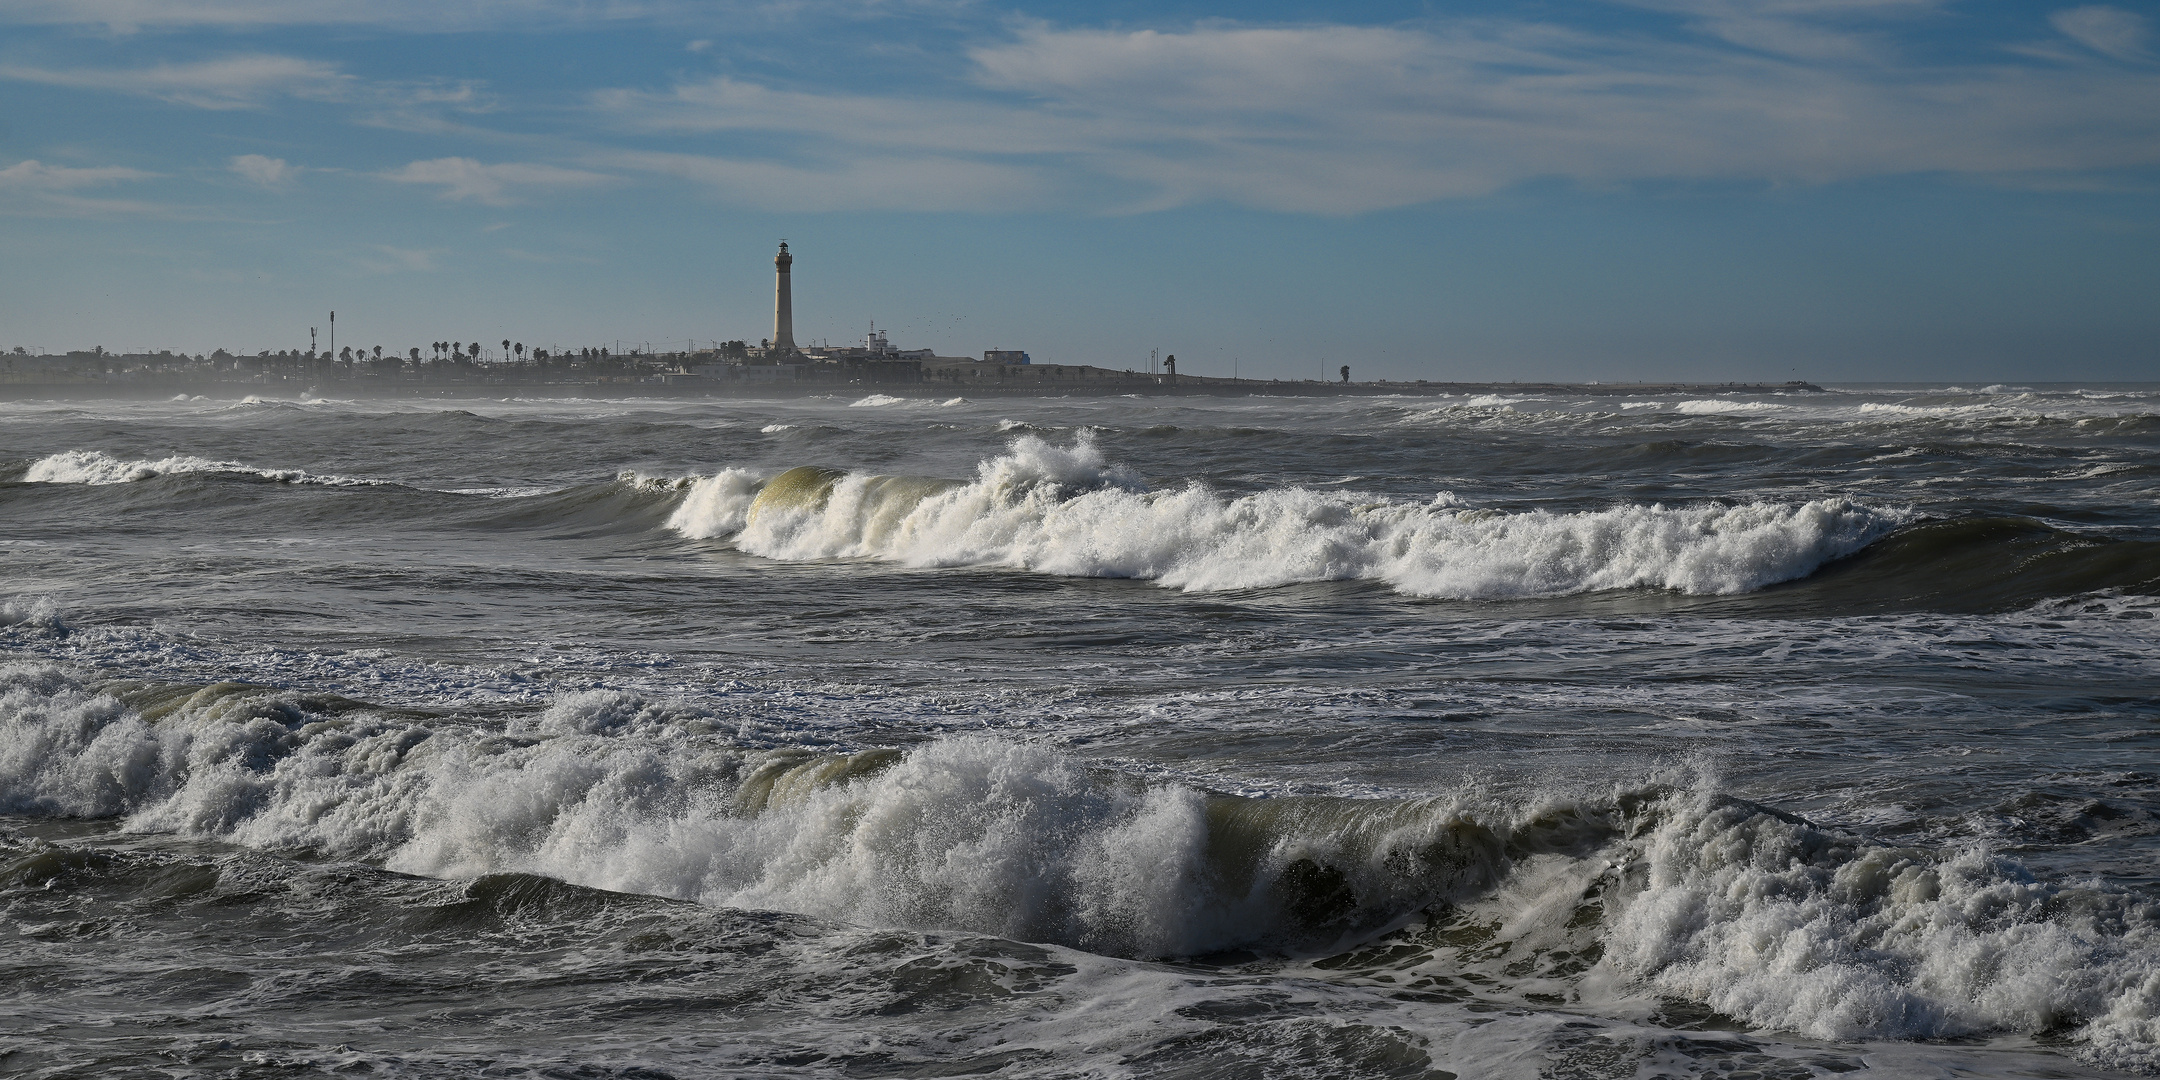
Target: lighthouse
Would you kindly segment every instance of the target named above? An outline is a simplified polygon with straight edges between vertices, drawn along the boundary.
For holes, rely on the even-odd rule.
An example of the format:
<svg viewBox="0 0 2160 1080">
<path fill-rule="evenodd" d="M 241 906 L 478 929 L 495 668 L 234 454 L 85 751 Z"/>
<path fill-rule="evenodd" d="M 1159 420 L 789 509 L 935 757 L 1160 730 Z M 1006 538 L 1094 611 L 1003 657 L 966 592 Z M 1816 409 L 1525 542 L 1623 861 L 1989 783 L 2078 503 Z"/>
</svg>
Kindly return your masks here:
<svg viewBox="0 0 2160 1080">
<path fill-rule="evenodd" d="M 791 274 L 792 258 L 787 243 L 783 240 L 774 261 L 776 272 L 775 322 L 770 353 L 777 356 L 792 355 L 796 350 L 793 334 L 791 290 Z"/>
</svg>

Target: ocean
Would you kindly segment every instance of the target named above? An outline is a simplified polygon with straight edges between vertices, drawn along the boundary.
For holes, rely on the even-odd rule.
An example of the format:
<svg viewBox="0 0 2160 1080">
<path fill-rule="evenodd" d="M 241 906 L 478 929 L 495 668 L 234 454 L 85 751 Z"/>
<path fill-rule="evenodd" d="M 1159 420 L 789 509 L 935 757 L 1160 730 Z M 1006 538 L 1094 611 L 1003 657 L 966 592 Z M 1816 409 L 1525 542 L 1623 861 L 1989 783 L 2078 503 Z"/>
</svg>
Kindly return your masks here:
<svg viewBox="0 0 2160 1080">
<path fill-rule="evenodd" d="M 0 404 L 0 1073 L 13 1076 L 1585 1078 L 2096 1077 L 2160 1070 L 2160 386 L 1851 386 L 1774 395 L 902 399 L 880 395 L 757 401 L 184 399 Z"/>
</svg>

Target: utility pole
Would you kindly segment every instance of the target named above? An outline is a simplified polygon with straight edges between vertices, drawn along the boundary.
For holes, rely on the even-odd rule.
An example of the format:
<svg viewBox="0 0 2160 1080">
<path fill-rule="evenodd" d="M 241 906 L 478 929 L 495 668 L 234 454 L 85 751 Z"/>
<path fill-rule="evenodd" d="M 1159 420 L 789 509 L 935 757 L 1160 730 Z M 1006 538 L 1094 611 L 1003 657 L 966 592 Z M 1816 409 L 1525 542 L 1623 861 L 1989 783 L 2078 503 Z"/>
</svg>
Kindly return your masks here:
<svg viewBox="0 0 2160 1080">
<path fill-rule="evenodd" d="M 329 328 L 330 350 L 333 359 L 336 353 L 335 338 L 335 313 L 333 309 L 329 314 Z"/>
</svg>

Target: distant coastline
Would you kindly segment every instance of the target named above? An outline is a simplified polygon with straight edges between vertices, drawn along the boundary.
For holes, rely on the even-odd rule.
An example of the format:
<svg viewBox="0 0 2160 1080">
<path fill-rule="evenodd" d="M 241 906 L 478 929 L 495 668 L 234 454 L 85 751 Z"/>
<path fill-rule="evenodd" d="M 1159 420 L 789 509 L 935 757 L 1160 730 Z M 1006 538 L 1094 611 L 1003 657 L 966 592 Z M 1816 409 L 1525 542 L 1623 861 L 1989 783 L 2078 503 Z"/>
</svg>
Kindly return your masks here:
<svg viewBox="0 0 2160 1080">
<path fill-rule="evenodd" d="M 77 399 L 167 399 L 179 396 L 240 400 L 249 397 L 321 397 L 446 400 L 523 398 L 646 399 L 754 399 L 828 396 L 847 393 L 882 394 L 900 398 L 997 397 L 1005 398 L 1093 396 L 1292 397 L 1524 395 L 1614 396 L 1820 393 L 1824 388 L 1811 383 L 1509 383 L 1395 382 L 1331 383 L 1236 379 L 1180 378 L 1175 384 L 1057 384 L 1015 387 L 992 384 L 899 385 L 833 383 L 682 385 L 609 382 L 489 383 L 385 385 L 357 383 L 312 384 L 277 382 L 0 382 L 0 400 Z"/>
<path fill-rule="evenodd" d="M 767 364 L 724 364 L 693 354 L 611 357 L 605 363 L 463 363 L 386 359 L 350 364 L 323 357 L 279 356 L 196 358 L 174 355 L 71 354 L 65 357 L 11 355 L 0 358 L 0 399 L 93 398 L 156 399 L 183 395 L 235 400 L 250 396 L 374 398 L 768 398 L 877 393 L 898 397 L 1185 396 L 1429 396 L 1555 394 L 1586 396 L 1683 394 L 1692 395 L 1821 392 L 1821 387 L 1804 381 L 1727 383 L 1350 381 L 1255 379 L 1143 372 L 1073 364 L 999 364 L 959 360 L 927 365 L 910 362 Z"/>
</svg>

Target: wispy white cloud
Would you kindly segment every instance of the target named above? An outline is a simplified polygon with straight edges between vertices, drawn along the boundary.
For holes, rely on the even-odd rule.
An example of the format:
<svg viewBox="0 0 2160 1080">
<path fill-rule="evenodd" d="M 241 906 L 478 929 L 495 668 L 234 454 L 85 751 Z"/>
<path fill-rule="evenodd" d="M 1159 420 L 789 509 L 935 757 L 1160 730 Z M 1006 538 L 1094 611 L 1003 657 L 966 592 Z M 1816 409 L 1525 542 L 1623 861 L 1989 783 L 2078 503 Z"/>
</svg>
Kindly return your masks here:
<svg viewBox="0 0 2160 1080">
<path fill-rule="evenodd" d="M 510 205 L 542 191 L 599 188 L 620 182 L 618 178 L 607 174 L 534 163 L 508 163 L 486 164 L 464 156 L 411 162 L 399 169 L 378 175 L 394 182 L 439 186 L 439 196 L 447 200 L 470 200 L 490 205 Z"/>
<path fill-rule="evenodd" d="M 2119 60 L 2146 59 L 2151 31 L 2147 20 L 2137 13 L 2103 5 L 2089 5 L 2055 12 L 2050 17 L 2050 24 L 2065 36 L 2094 51 Z"/>
<path fill-rule="evenodd" d="M 295 180 L 301 170 L 282 159 L 253 154 L 232 157 L 228 166 L 231 172 L 244 179 L 267 188 L 281 188 L 287 186 Z"/>
<path fill-rule="evenodd" d="M 1085 192 L 1100 209 L 1149 209 L 1215 200 L 1280 210 L 1342 214 L 1485 193 L 1542 177 L 1601 184 L 1647 181 L 1805 183 L 1912 173 L 2063 173 L 2160 165 L 2160 76 L 2059 63 L 1934 66 L 1884 59 L 1880 47 L 1766 50 L 1719 41 L 1607 33 L 1507 20 L 1457 21 L 1417 27 L 1203 25 L 1176 32 L 1067 29 L 1038 24 L 970 50 L 972 93 L 918 96 L 785 90 L 730 77 L 682 83 L 666 91 L 604 91 L 593 101 L 616 124 L 653 131 L 762 134 L 777 152 L 631 156 L 622 165 L 670 170 L 762 207 L 955 207 L 989 191 L 1021 204 Z M 1918 0 L 1728 4 L 1675 0 L 1665 6 L 1684 16 L 1736 12 L 1791 22 L 1925 12 Z"/>
<path fill-rule="evenodd" d="M 16 190 L 35 190 L 44 191 L 67 190 L 124 181 L 151 179 L 159 174 L 130 168 L 114 166 L 90 167 L 49 166 L 32 158 L 0 170 L 0 188 Z"/>
<path fill-rule="evenodd" d="M 415 30 L 467 30 L 492 26 L 530 25 L 534 21 L 617 19 L 647 17 L 660 5 L 621 0 L 493 0 L 486 4 L 448 4 L 426 0 L 370 0 L 364 4 L 341 0 L 13 0 L 0 18 L 17 24 L 97 26 L 125 33 L 147 28 L 202 27 L 248 28 L 274 26 L 353 25 Z"/>
<path fill-rule="evenodd" d="M 207 109 L 259 108 L 273 97 L 288 96 L 323 99 L 340 97 L 354 81 L 329 63 L 293 57 L 257 54 L 233 56 L 213 60 L 130 69 L 54 69 L 0 64 L 0 78 L 74 88 L 133 93 Z"/>
<path fill-rule="evenodd" d="M 1616 0 L 1627 6 L 1679 16 L 1690 30 L 1744 50 L 1815 62 L 1879 62 L 1893 58 L 1896 48 L 1884 32 L 1898 21 L 1933 13 L 1941 8 L 1943 0 Z"/>
<path fill-rule="evenodd" d="M 334 63 L 284 55 L 248 54 L 209 60 L 131 68 L 57 68 L 0 64 L 0 79 L 26 81 L 90 91 L 132 94 L 208 110 L 256 110 L 291 99 L 335 103 L 349 108 L 354 121 L 377 127 L 450 134 L 468 133 L 455 114 L 484 114 L 497 108 L 494 98 L 473 81 L 444 79 L 402 80 L 366 80 L 345 73 Z"/>
<path fill-rule="evenodd" d="M 170 208 L 153 202 L 82 195 L 80 190 L 116 183 L 156 179 L 159 174 L 118 166 L 78 167 L 47 165 L 32 158 L 0 170 L 0 211 L 18 214 L 103 217 L 120 216 L 171 216 Z"/>
<path fill-rule="evenodd" d="M 779 23 L 827 13 L 845 18 L 882 17 L 923 10 L 947 10 L 969 6 L 970 0 L 489 0 L 485 3 L 445 3 L 440 0 L 41 0 L 12 0 L 0 7 L 0 24 L 96 27 L 118 33 L 194 27 L 237 29 L 315 26 L 371 27 L 409 33 L 466 32 L 499 29 L 525 31 L 555 27 L 632 22 L 705 26 L 720 17 L 738 24 L 745 19 Z"/>
</svg>

